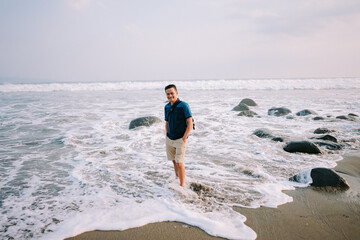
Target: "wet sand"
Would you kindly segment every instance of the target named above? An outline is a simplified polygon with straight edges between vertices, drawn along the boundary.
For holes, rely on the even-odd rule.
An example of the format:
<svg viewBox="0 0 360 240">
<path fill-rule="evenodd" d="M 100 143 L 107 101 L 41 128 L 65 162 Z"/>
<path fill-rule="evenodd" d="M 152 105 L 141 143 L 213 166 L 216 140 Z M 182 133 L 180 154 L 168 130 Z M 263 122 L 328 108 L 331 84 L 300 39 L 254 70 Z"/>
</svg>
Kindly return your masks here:
<svg viewBox="0 0 360 240">
<path fill-rule="evenodd" d="M 259 240 L 276 239 L 325 239 L 329 240 L 334 239 L 360 239 L 360 155 L 359 155 L 346 156 L 335 168 L 339 175 L 346 179 L 350 185 L 350 189 L 345 192 L 327 192 L 316 190 L 310 187 L 306 188 L 300 188 L 293 191 L 286 191 L 286 193 L 294 198 L 293 202 L 285 204 L 273 209 L 263 207 L 256 209 L 237 209 L 248 218 L 246 224 L 256 232 Z"/>
<path fill-rule="evenodd" d="M 244 223 L 252 228 L 257 234 L 259 240 L 288 239 L 298 240 L 303 239 L 325 239 L 329 240 L 334 239 L 359 239 L 360 233 L 360 152 L 344 156 L 344 160 L 339 162 L 335 169 L 341 176 L 347 180 L 350 185 L 350 189 L 345 192 L 326 192 L 317 190 L 311 187 L 305 188 L 299 188 L 294 191 L 286 191 L 286 193 L 294 198 L 293 202 L 282 205 L 277 208 L 269 208 L 263 207 L 255 209 L 241 208 L 235 208 L 235 210 L 246 216 L 248 220 Z M 209 235 L 199 228 L 176 222 L 163 222 L 149 224 L 145 226 L 121 231 L 93 231 L 84 233 L 72 238 L 66 240 L 108 240 L 127 239 L 131 240 L 140 239 L 158 240 L 167 239 L 191 239 L 195 240 L 220 239 Z"/>
</svg>

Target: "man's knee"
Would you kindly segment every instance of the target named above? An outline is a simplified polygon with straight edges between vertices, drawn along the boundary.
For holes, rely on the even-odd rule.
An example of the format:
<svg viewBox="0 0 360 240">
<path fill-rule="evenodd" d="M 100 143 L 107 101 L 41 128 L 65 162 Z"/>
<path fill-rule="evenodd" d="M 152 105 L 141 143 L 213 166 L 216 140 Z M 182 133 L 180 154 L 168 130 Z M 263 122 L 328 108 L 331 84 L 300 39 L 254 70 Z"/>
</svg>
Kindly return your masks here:
<svg viewBox="0 0 360 240">
<path fill-rule="evenodd" d="M 176 163 L 178 167 L 183 167 L 184 165 L 181 161 L 180 163 Z"/>
</svg>

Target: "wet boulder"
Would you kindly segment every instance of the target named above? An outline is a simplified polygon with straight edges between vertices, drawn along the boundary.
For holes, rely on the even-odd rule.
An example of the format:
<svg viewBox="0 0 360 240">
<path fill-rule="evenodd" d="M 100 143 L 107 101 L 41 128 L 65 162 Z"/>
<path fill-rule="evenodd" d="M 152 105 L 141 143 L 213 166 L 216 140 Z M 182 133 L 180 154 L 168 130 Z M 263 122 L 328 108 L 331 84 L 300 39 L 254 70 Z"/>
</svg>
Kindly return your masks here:
<svg viewBox="0 0 360 240">
<path fill-rule="evenodd" d="M 326 135 L 315 137 L 311 138 L 313 139 L 317 139 L 321 140 L 330 141 L 336 143 L 338 142 L 337 138 L 334 137 L 330 135 L 326 134 Z"/>
<path fill-rule="evenodd" d="M 144 126 L 150 126 L 154 124 L 154 123 L 158 123 L 162 121 L 159 118 L 151 116 L 146 116 L 148 117 L 143 117 L 137 118 L 131 121 L 129 125 L 129 129 L 133 129 L 137 127 Z"/>
<path fill-rule="evenodd" d="M 250 110 L 244 110 L 246 111 L 242 111 L 237 115 L 240 116 L 253 117 L 257 115 L 258 115 L 258 114 Z"/>
<path fill-rule="evenodd" d="M 239 103 L 239 104 L 231 110 L 236 111 L 245 111 L 250 110 L 248 106 L 249 105 L 247 105 L 243 103 Z"/>
<path fill-rule="evenodd" d="M 210 188 L 198 183 L 192 182 L 190 186 L 190 189 L 196 192 L 201 192 L 199 191 L 208 192 L 211 190 Z"/>
<path fill-rule="evenodd" d="M 333 131 L 326 128 L 316 128 L 318 129 L 314 130 L 314 134 L 323 134 L 331 132 L 333 132 Z"/>
<path fill-rule="evenodd" d="M 284 142 L 284 138 L 280 137 L 274 137 L 270 140 L 277 142 Z"/>
<path fill-rule="evenodd" d="M 324 120 L 324 117 L 318 116 L 316 117 L 315 117 L 312 119 L 316 121 L 323 120 Z"/>
<path fill-rule="evenodd" d="M 260 138 L 269 138 L 273 141 L 278 142 L 284 142 L 284 139 L 281 137 L 277 137 L 272 134 L 270 130 L 264 128 L 262 129 L 258 129 L 253 132 L 253 136 L 254 135 Z"/>
<path fill-rule="evenodd" d="M 347 115 L 341 115 L 336 117 L 336 119 L 340 119 L 350 121 L 356 121 L 357 119 L 356 114 L 349 114 Z"/>
<path fill-rule="evenodd" d="M 326 142 L 315 142 L 313 143 L 321 147 L 324 147 L 329 150 L 341 150 L 342 148 L 342 146 L 338 144 L 334 143 Z"/>
<path fill-rule="evenodd" d="M 296 115 L 299 116 L 313 115 L 317 115 L 317 113 L 313 111 L 308 109 L 304 109 L 304 110 L 297 112 Z"/>
<path fill-rule="evenodd" d="M 263 128 L 262 129 L 258 129 L 253 132 L 253 136 L 254 135 L 260 138 L 274 138 L 274 137 L 271 132 L 270 130 Z"/>
<path fill-rule="evenodd" d="M 246 104 L 248 106 L 258 106 L 255 101 L 249 98 L 246 98 L 242 99 L 240 103 Z"/>
<path fill-rule="evenodd" d="M 284 116 L 290 113 L 292 113 L 290 112 L 292 111 L 287 108 L 283 107 L 277 108 L 274 107 L 268 110 L 268 115 L 275 116 Z"/>
<path fill-rule="evenodd" d="M 311 182 L 310 185 L 314 187 L 319 187 L 320 189 L 322 188 L 338 190 L 343 191 L 348 190 L 350 187 L 347 181 L 335 172 L 334 170 L 326 168 L 315 168 L 310 170 L 310 174 L 309 175 L 309 171 L 302 172 L 288 179 L 292 181 L 303 183 L 307 183 Z"/>
<path fill-rule="evenodd" d="M 318 187 L 331 187 L 335 188 L 339 190 L 348 190 L 350 187 L 347 181 L 336 173 L 334 170 L 326 168 L 315 168 L 311 170 L 311 174 L 312 181 L 311 186 Z"/>
<path fill-rule="evenodd" d="M 213 193 L 212 192 L 211 188 L 204 185 L 198 183 L 192 182 L 190 185 L 190 189 L 193 191 L 201 198 L 209 196 Z"/>
<path fill-rule="evenodd" d="M 293 142 L 289 142 L 283 149 L 288 152 L 293 153 L 298 152 L 312 154 L 321 154 L 322 152 L 314 143 L 307 141 L 291 141 Z"/>
</svg>

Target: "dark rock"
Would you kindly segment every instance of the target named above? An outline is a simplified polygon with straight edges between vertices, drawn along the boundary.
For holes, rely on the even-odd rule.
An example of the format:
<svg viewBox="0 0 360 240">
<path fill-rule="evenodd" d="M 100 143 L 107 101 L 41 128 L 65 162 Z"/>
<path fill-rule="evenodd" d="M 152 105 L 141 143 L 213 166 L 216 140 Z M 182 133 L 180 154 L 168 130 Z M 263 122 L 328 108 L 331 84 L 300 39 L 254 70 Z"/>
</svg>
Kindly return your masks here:
<svg viewBox="0 0 360 240">
<path fill-rule="evenodd" d="M 321 147 L 326 147 L 326 149 L 331 150 L 341 150 L 342 148 L 342 146 L 338 144 L 326 142 L 315 142 L 313 143 Z"/>
<path fill-rule="evenodd" d="M 310 174 L 313 181 L 310 186 L 319 187 L 333 187 L 340 190 L 348 190 L 350 187 L 346 180 L 340 176 L 334 171 L 332 169 L 322 168 L 315 168 L 311 170 L 311 174 Z"/>
<path fill-rule="evenodd" d="M 360 117 L 358 115 L 353 113 L 349 113 L 348 116 L 353 117 Z"/>
<path fill-rule="evenodd" d="M 288 114 L 291 113 L 291 110 L 287 109 L 289 108 L 282 107 L 280 108 L 272 108 L 268 110 L 268 115 L 277 116 L 283 116 Z"/>
<path fill-rule="evenodd" d="M 245 105 L 252 106 L 257 106 L 257 105 L 254 100 L 247 98 L 243 98 L 245 99 L 242 99 L 240 103 L 247 104 Z"/>
<path fill-rule="evenodd" d="M 350 187 L 346 180 L 337 174 L 334 170 L 326 168 L 313 168 L 315 169 L 311 169 L 310 173 L 307 171 L 298 174 L 288 179 L 292 181 L 303 183 L 310 182 L 308 181 L 312 180 L 311 186 L 327 190 L 342 190 L 340 191 L 348 190 Z M 311 179 L 307 178 L 311 176 Z"/>
<path fill-rule="evenodd" d="M 280 137 L 275 137 L 271 139 L 272 141 L 279 142 L 284 142 L 284 139 Z"/>
<path fill-rule="evenodd" d="M 198 183 L 192 182 L 190 185 L 190 189 L 192 190 L 200 196 L 198 197 L 203 197 L 208 196 L 211 192 L 211 188 L 210 188 Z"/>
<path fill-rule="evenodd" d="M 265 129 L 258 129 L 254 131 L 253 134 L 260 138 L 274 138 L 274 137 L 270 131 L 271 130 Z"/>
<path fill-rule="evenodd" d="M 322 134 L 330 132 L 334 132 L 333 131 L 326 128 L 317 128 L 314 132 L 314 134 Z"/>
<path fill-rule="evenodd" d="M 284 148 L 285 151 L 293 153 L 294 152 L 299 152 L 313 154 L 321 154 L 322 152 L 316 145 L 308 141 L 292 141 L 294 142 L 289 142 Z"/>
<path fill-rule="evenodd" d="M 231 110 L 236 111 L 245 111 L 249 110 L 249 108 L 246 104 L 242 103 L 238 103 L 240 104 L 238 105 Z"/>
<path fill-rule="evenodd" d="M 314 117 L 313 120 L 317 121 L 320 120 L 324 120 L 324 118 L 320 116 L 316 116 L 318 117 Z"/>
<path fill-rule="evenodd" d="M 161 120 L 159 118 L 151 116 L 147 116 L 149 117 L 142 117 L 135 119 L 130 122 L 129 129 L 133 129 L 140 126 L 150 126 L 154 124 L 155 123 L 161 122 Z"/>
<path fill-rule="evenodd" d="M 339 141 L 334 137 L 330 135 L 326 134 L 328 135 L 325 135 L 317 137 L 313 137 L 312 139 L 319 139 L 329 141 L 336 143 Z"/>
<path fill-rule="evenodd" d="M 306 109 L 301 111 L 300 111 L 295 114 L 298 116 L 302 116 L 311 115 L 314 114 L 312 115 L 317 115 L 317 113 L 311 110 Z"/>
<path fill-rule="evenodd" d="M 246 110 L 241 112 L 237 115 L 240 116 L 254 117 L 255 115 L 259 115 L 258 114 L 250 110 Z"/>
<path fill-rule="evenodd" d="M 279 142 L 284 142 L 284 139 L 282 137 L 278 137 L 274 136 L 273 135 L 270 130 L 264 128 L 262 129 L 258 129 L 253 132 L 253 134 L 260 138 L 271 138 L 272 141 Z"/>
<path fill-rule="evenodd" d="M 192 182 L 190 186 L 190 189 L 196 192 L 202 191 L 206 192 L 210 191 L 210 188 L 198 183 Z"/>
<path fill-rule="evenodd" d="M 55 218 L 52 218 L 53 222 L 56 224 L 60 223 L 61 221 Z"/>
<path fill-rule="evenodd" d="M 344 115 L 340 115 L 340 116 L 335 117 L 338 119 L 348 120 L 348 117 Z"/>
<path fill-rule="evenodd" d="M 356 117 L 350 115 L 344 116 L 346 115 L 341 115 L 336 117 L 338 119 L 339 119 L 351 121 L 355 121 L 356 119 Z"/>
</svg>

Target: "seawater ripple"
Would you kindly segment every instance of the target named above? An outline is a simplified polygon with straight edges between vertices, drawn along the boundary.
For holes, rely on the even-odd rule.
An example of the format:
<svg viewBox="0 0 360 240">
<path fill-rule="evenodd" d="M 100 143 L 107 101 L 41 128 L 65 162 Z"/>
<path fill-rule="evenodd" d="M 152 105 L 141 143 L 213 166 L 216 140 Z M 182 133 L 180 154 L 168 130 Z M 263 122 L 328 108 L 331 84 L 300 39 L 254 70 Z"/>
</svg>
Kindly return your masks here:
<svg viewBox="0 0 360 240">
<path fill-rule="evenodd" d="M 257 235 L 244 224 L 245 218 L 233 210 L 233 206 L 256 208 L 260 206 L 275 207 L 292 199 L 281 191 L 303 185 L 297 185 L 288 181 L 289 177 L 301 171 L 315 167 L 334 167 L 344 152 L 359 149 L 360 135 L 359 121 L 338 120 L 336 116 L 360 112 L 360 98 L 356 89 L 284 90 L 277 91 L 261 90 L 204 90 L 179 87 L 180 98 L 189 103 L 196 122 L 197 129 L 191 133 L 186 158 L 186 189 L 180 188 L 174 176 L 171 163 L 166 160 L 164 148 L 164 123 L 159 123 L 152 126 L 128 130 L 129 122 L 137 117 L 153 115 L 163 119 L 163 108 L 166 100 L 163 89 L 117 90 L 18 92 L 4 92 L 0 94 L 0 177 L 0 203 L 2 215 L 0 222 L 0 236 L 4 239 L 63 239 L 92 229 L 121 230 L 158 221 L 181 221 L 201 228 L 213 235 L 234 239 L 254 239 Z M 295 140 L 311 138 L 316 127 L 325 127 L 335 130 L 334 134 L 345 146 L 344 150 L 317 156 L 302 154 L 292 154 L 282 151 L 283 143 L 258 138 L 251 133 L 256 129 L 265 127 L 279 135 Z M 232 109 L 245 96 L 254 99 L 260 106 L 251 108 L 259 114 L 259 118 L 239 117 Z M 286 106 L 292 110 L 291 118 L 268 116 L 266 111 L 274 106 Z M 314 121 L 311 116 L 299 117 L 294 113 L 308 107 L 326 118 L 322 121 Z M 210 192 L 199 196 L 188 188 L 191 182 L 200 183 L 210 188 Z"/>
</svg>

